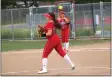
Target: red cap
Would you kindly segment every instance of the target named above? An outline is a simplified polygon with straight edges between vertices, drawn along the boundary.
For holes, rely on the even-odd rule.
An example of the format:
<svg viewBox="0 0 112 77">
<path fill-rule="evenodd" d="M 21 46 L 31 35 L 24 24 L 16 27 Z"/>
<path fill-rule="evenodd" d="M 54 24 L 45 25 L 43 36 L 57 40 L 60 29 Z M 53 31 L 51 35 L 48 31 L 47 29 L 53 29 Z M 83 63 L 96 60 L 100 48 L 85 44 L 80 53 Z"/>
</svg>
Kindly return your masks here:
<svg viewBox="0 0 112 77">
<path fill-rule="evenodd" d="M 49 13 L 43 15 L 46 17 L 53 18 L 48 14 Z"/>
</svg>

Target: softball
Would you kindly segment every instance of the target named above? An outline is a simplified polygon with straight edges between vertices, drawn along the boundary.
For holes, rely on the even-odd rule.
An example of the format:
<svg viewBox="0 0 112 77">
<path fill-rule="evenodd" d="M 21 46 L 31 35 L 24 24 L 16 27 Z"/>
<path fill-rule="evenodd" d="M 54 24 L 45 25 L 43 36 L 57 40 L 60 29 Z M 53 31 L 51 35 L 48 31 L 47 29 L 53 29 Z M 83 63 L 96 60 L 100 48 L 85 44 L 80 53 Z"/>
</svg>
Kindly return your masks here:
<svg viewBox="0 0 112 77">
<path fill-rule="evenodd" d="M 58 8 L 60 10 L 64 9 L 62 8 L 64 7 L 60 5 Z"/>
</svg>

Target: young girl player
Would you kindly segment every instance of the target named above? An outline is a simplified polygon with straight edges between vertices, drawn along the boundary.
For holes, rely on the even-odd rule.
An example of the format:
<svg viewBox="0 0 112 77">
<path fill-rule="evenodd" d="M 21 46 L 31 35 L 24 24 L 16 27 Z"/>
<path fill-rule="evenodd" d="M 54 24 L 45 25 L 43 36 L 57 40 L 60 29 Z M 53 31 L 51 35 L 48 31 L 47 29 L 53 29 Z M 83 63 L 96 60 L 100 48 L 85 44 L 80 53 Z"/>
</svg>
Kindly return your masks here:
<svg viewBox="0 0 112 77">
<path fill-rule="evenodd" d="M 68 38 L 69 39 L 70 23 L 70 19 L 67 17 L 66 17 L 64 12 L 62 11 L 64 10 L 59 10 L 59 16 L 57 20 L 59 21 L 62 27 L 61 31 L 61 35 L 64 51 L 65 49 L 68 53 L 69 42 Z"/>
<path fill-rule="evenodd" d="M 45 26 L 44 27 L 46 35 L 46 36 L 48 40 L 44 48 L 42 56 L 43 60 L 42 58 L 42 70 L 41 70 L 37 73 L 40 74 L 47 73 L 47 67 L 48 57 L 52 50 L 55 49 L 59 55 L 65 59 L 70 65 L 72 69 L 72 70 L 76 67 L 74 65 L 67 54 L 66 53 L 62 48 L 60 39 L 58 35 L 57 35 L 55 31 L 57 29 L 55 28 L 61 29 L 61 25 L 59 24 L 55 18 L 55 14 L 51 12 L 52 13 L 44 14 L 44 15 L 47 20 L 47 22 Z"/>
</svg>

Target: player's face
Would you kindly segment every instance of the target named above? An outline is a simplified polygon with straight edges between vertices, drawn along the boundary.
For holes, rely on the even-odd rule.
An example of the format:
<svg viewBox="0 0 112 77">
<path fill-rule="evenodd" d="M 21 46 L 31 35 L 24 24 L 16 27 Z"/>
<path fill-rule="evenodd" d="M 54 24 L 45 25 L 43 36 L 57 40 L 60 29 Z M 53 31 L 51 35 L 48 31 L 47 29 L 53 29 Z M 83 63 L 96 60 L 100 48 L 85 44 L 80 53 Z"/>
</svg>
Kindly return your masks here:
<svg viewBox="0 0 112 77">
<path fill-rule="evenodd" d="M 44 16 L 47 22 L 53 19 L 51 19 L 52 17 L 48 14 L 44 14 Z"/>
<path fill-rule="evenodd" d="M 52 19 L 48 17 L 47 18 L 46 16 L 46 20 L 49 21 Z"/>
<path fill-rule="evenodd" d="M 63 18 L 65 15 L 63 13 L 59 15 L 61 16 L 59 17 Z"/>
</svg>

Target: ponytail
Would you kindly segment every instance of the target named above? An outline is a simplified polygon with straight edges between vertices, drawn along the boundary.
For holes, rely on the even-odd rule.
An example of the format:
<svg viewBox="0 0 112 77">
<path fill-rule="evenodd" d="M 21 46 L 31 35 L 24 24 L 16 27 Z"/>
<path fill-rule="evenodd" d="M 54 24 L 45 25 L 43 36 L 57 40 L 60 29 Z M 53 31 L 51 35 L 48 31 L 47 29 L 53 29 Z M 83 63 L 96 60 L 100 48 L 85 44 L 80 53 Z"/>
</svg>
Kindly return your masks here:
<svg viewBox="0 0 112 77">
<path fill-rule="evenodd" d="M 61 24 L 55 19 L 53 19 L 55 27 L 59 29 L 61 29 Z"/>
<path fill-rule="evenodd" d="M 52 16 L 52 20 L 54 21 L 54 26 L 59 29 L 61 29 L 61 24 L 56 20 L 55 15 L 54 13 L 50 12 L 49 15 Z"/>
</svg>

